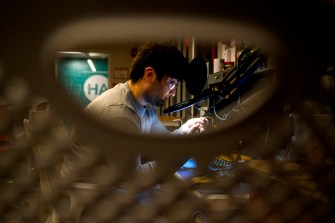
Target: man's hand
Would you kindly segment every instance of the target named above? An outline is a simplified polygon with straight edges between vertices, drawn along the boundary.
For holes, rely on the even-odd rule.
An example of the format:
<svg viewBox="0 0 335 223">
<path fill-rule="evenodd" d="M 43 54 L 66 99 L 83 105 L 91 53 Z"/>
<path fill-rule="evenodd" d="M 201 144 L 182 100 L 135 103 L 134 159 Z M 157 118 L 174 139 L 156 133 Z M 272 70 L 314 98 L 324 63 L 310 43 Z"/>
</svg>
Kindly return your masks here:
<svg viewBox="0 0 335 223">
<path fill-rule="evenodd" d="M 207 130 L 208 121 L 206 118 L 202 117 L 198 118 L 195 118 L 189 119 L 186 123 L 181 126 L 180 133 L 182 135 L 197 134 L 201 133 L 206 130 Z"/>
</svg>

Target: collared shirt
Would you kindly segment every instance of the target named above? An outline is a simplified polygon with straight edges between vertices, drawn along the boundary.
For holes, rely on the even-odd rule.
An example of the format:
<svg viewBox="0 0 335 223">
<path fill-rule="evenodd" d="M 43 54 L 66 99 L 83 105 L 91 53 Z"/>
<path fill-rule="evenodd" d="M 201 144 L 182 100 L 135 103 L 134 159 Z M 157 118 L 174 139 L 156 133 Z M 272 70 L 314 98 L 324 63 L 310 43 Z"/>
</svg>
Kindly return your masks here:
<svg viewBox="0 0 335 223">
<path fill-rule="evenodd" d="M 151 105 L 143 106 L 138 103 L 131 92 L 128 82 L 121 83 L 108 90 L 91 102 L 84 110 L 86 112 L 111 127 L 130 134 L 146 134 L 150 133 L 169 134 L 179 134 L 179 128 L 173 132 L 170 132 L 160 121 L 155 108 Z M 89 147 L 86 142 L 89 139 L 81 137 L 80 129 L 75 128 L 71 137 L 71 150 L 64 160 L 62 174 L 65 175 L 71 173 L 72 165 L 77 156 L 84 160 L 88 158 L 94 149 Z M 155 170 L 156 162 L 154 161 L 142 163 L 140 153 L 135 159 L 132 165 L 137 172 L 151 172 Z M 113 148 L 111 146 L 109 155 L 105 157 L 107 164 L 115 162 L 115 157 L 113 157 Z M 81 179 L 87 182 L 88 179 Z"/>
<path fill-rule="evenodd" d="M 112 127 L 120 129 L 121 131 L 125 131 L 129 133 L 137 133 L 146 134 L 150 133 L 169 134 L 171 133 L 161 122 L 158 117 L 156 108 L 150 105 L 144 106 L 140 105 L 135 99 L 133 95 L 130 90 L 128 82 L 118 84 L 111 89 L 110 89 L 94 100 L 85 108 L 85 111 L 88 112 L 99 119 L 104 123 Z"/>
</svg>

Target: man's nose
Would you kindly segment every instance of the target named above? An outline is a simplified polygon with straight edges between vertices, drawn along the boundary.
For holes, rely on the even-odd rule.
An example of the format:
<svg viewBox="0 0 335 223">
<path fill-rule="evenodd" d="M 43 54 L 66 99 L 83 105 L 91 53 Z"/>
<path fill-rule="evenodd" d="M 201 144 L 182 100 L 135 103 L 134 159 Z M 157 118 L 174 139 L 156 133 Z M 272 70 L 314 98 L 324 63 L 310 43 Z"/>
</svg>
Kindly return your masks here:
<svg viewBox="0 0 335 223">
<path fill-rule="evenodd" d="M 169 91 L 169 96 L 170 96 L 174 97 L 176 93 L 176 88 L 174 88 Z"/>
</svg>

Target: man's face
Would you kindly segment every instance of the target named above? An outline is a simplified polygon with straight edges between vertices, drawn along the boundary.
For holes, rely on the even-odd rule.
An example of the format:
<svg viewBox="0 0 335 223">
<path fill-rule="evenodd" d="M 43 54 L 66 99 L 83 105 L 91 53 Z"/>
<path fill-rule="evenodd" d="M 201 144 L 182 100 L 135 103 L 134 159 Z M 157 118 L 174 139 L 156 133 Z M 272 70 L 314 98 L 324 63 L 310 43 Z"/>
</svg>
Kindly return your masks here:
<svg viewBox="0 0 335 223">
<path fill-rule="evenodd" d="M 164 103 L 164 101 L 168 100 L 171 96 L 175 96 L 177 87 L 178 81 L 177 79 L 171 78 L 167 75 L 164 75 L 161 81 L 156 80 L 146 92 L 144 95 L 145 100 L 150 104 L 156 107 L 161 107 Z"/>
</svg>

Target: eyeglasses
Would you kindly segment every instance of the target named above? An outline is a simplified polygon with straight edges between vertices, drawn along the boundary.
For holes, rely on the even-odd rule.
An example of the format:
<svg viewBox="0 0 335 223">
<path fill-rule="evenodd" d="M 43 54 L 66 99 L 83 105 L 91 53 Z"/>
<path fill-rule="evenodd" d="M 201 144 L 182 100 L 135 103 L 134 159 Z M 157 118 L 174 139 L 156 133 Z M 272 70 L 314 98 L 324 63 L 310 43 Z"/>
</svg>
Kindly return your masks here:
<svg viewBox="0 0 335 223">
<path fill-rule="evenodd" d="M 174 80 L 169 77 L 167 83 L 168 86 L 170 90 L 172 90 L 178 86 L 178 81 Z"/>
</svg>

